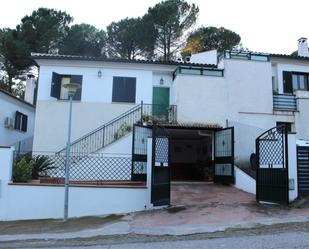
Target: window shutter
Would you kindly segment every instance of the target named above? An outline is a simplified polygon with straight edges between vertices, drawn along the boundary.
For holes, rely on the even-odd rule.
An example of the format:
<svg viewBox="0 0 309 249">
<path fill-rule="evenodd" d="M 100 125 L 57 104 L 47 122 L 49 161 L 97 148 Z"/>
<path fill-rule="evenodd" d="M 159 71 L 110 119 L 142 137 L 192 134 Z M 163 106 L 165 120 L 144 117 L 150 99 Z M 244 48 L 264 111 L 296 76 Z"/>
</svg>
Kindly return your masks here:
<svg viewBox="0 0 309 249">
<path fill-rule="evenodd" d="M 283 83 L 284 93 L 293 93 L 292 78 L 292 72 L 284 71 L 283 72 Z"/>
<path fill-rule="evenodd" d="M 71 75 L 71 81 L 69 82 L 74 83 L 76 83 L 80 85 L 80 87 L 75 94 L 73 98 L 73 100 L 81 100 L 82 85 L 82 81 L 83 77 L 82 75 Z"/>
<path fill-rule="evenodd" d="M 52 97 L 56 97 L 54 98 L 60 99 L 61 83 L 61 75 L 54 72 L 53 71 L 52 76 L 51 88 L 51 92 L 50 96 Z"/>
<path fill-rule="evenodd" d="M 20 130 L 21 115 L 21 113 L 17 111 L 16 110 L 15 117 L 14 129 L 19 130 Z"/>
<path fill-rule="evenodd" d="M 113 80 L 113 90 L 112 101 L 114 102 L 118 102 L 135 103 L 136 93 L 136 78 L 132 77 L 114 77 Z"/>
<path fill-rule="evenodd" d="M 127 77 L 126 79 L 125 77 L 125 88 L 126 98 L 126 102 L 135 103 L 136 93 L 136 78 L 131 77 Z"/>
<path fill-rule="evenodd" d="M 28 119 L 27 115 L 22 115 L 22 125 L 21 130 L 25 132 L 27 131 L 27 123 Z"/>
</svg>

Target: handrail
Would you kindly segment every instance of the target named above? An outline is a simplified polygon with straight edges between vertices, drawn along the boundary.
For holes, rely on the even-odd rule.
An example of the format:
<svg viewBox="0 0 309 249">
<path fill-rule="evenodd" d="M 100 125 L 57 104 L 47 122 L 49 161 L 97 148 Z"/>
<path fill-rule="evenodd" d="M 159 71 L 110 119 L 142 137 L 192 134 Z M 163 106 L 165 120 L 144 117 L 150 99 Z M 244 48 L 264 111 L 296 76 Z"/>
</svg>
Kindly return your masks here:
<svg viewBox="0 0 309 249">
<path fill-rule="evenodd" d="M 168 107 L 160 105 L 146 104 L 142 103 L 128 110 L 122 114 L 81 137 L 77 139 L 71 143 L 71 153 L 79 153 L 88 154 L 93 153 L 118 140 L 118 139 L 131 132 L 134 124 L 138 122 L 150 122 L 154 121 L 163 122 L 168 122 L 172 123 L 176 122 L 176 106 L 168 106 Z M 65 153 L 66 147 L 61 150 L 57 153 Z"/>
</svg>

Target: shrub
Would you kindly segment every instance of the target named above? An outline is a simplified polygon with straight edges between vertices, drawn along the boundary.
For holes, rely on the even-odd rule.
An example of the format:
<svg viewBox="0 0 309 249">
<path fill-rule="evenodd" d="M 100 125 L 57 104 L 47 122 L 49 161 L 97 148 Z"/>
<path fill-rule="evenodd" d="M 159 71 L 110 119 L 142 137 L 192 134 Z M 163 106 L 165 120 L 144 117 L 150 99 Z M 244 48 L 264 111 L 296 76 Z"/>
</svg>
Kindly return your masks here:
<svg viewBox="0 0 309 249">
<path fill-rule="evenodd" d="M 21 158 L 23 159 L 14 162 L 13 169 L 13 181 L 16 182 L 25 182 L 31 179 L 32 179 L 32 172 L 34 165 L 34 161 L 32 160 L 29 161 L 25 158 Z"/>
</svg>

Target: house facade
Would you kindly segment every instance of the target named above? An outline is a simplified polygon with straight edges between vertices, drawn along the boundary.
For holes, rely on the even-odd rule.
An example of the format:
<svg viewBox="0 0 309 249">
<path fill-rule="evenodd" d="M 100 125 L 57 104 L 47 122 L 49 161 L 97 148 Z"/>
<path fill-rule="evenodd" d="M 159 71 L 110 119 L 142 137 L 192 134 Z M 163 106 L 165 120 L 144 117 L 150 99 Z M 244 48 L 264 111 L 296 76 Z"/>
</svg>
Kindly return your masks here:
<svg viewBox="0 0 309 249">
<path fill-rule="evenodd" d="M 32 77 L 28 77 L 27 82 L 28 87 L 27 88 L 28 92 L 25 97 L 25 100 L 16 97 L 10 93 L 0 89 L 0 107 L 1 105 L 0 118 L 1 125 L 0 128 L 0 146 L 15 146 L 17 150 L 28 151 L 32 151 L 32 145 L 34 129 L 35 106 L 29 97 L 33 96 L 34 96 L 32 92 L 30 96 L 29 84 L 34 84 L 34 81 Z"/>
<path fill-rule="evenodd" d="M 154 126 L 154 120 L 169 134 L 171 173 L 169 180 L 207 180 L 235 182 L 234 164 L 242 168 L 250 168 L 253 164 L 252 159 L 257 150 L 256 138 L 269 129 L 284 124 L 297 139 L 309 140 L 309 131 L 306 123 L 309 113 L 308 84 L 309 62 L 308 57 L 300 56 L 289 56 L 239 51 L 226 51 L 219 56 L 215 50 L 192 56 L 190 61 L 164 63 L 152 61 L 135 60 L 131 61 L 102 59 L 76 56 L 33 54 L 33 58 L 40 67 L 33 151 L 64 152 L 66 140 L 69 104 L 65 84 L 71 82 L 80 84 L 80 88 L 75 95 L 73 101 L 72 138 L 71 152 L 86 155 L 98 153 L 122 153 L 132 155 L 132 179 L 145 179 L 146 171 L 146 160 L 143 153 L 147 151 L 145 139 L 152 135 L 147 129 Z M 286 164 L 290 164 L 286 184 L 290 201 L 297 197 L 297 179 L 296 146 L 291 156 L 286 156 Z M 279 167 L 280 163 L 269 162 L 264 165 Z M 275 140 L 271 137 L 266 139 L 272 146 Z M 283 133 L 276 129 L 277 136 Z M 288 145 L 287 140 L 280 145 Z M 136 129 L 132 125 L 140 125 Z M 80 167 L 84 167 L 79 160 Z M 301 44 L 306 45 L 302 39 Z M 138 173 L 133 173 L 137 169 Z"/>
</svg>

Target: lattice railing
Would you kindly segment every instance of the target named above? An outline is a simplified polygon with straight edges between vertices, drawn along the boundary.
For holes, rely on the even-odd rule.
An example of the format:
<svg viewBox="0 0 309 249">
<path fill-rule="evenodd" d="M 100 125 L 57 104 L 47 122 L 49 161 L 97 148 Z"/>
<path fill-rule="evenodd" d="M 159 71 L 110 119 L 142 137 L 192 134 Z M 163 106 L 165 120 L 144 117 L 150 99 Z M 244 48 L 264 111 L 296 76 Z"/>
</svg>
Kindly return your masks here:
<svg viewBox="0 0 309 249">
<path fill-rule="evenodd" d="M 70 181 L 81 182 L 90 182 L 119 181 L 131 181 L 131 166 L 132 162 L 131 155 L 121 154 L 92 154 L 87 156 L 80 154 L 72 153 L 70 159 L 70 172 L 69 177 Z M 63 183 L 65 175 L 65 169 L 66 155 L 55 153 L 29 153 L 17 155 L 16 153 L 13 167 L 21 167 L 17 164 L 24 158 L 28 164 L 34 166 L 30 161 L 35 161 L 41 165 L 36 165 L 36 172 L 39 168 L 41 169 L 36 176 L 40 178 L 42 183 Z M 13 168 L 13 173 L 17 170 Z M 47 165 L 49 167 L 43 167 Z M 32 178 L 34 178 L 32 174 Z"/>
</svg>

